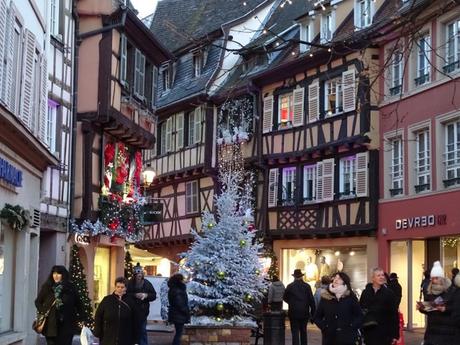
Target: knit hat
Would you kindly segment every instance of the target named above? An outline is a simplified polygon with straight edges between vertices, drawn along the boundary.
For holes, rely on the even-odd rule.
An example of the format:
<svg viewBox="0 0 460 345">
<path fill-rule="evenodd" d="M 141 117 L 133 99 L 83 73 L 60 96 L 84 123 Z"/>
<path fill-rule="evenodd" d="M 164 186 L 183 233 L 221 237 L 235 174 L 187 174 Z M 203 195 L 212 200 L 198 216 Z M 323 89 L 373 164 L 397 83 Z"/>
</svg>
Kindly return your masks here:
<svg viewBox="0 0 460 345">
<path fill-rule="evenodd" d="M 136 274 L 143 273 L 143 269 L 142 266 L 138 265 L 136 265 L 133 269 L 134 274 Z"/>
<path fill-rule="evenodd" d="M 440 261 L 435 261 L 433 265 L 433 267 L 431 271 L 430 276 L 431 278 L 436 277 L 444 277 L 444 271 L 441 265 Z"/>
</svg>

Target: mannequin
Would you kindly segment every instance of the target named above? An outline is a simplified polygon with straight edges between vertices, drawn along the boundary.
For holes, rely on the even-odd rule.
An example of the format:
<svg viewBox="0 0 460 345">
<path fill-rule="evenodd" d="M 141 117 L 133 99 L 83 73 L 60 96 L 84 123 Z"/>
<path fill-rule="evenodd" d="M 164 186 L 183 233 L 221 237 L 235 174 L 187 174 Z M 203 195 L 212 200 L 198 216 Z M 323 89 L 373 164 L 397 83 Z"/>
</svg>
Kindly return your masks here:
<svg viewBox="0 0 460 345">
<path fill-rule="evenodd" d="M 324 276 L 330 276 L 331 272 L 330 273 L 330 268 L 329 264 L 327 264 L 325 255 L 320 257 L 319 277 L 321 278 Z"/>
<path fill-rule="evenodd" d="M 319 279 L 319 273 L 318 268 L 316 264 L 312 262 L 312 259 L 309 255 L 307 258 L 307 263 L 305 271 L 305 279 L 308 284 L 313 288 L 314 288 L 315 284 Z"/>
</svg>

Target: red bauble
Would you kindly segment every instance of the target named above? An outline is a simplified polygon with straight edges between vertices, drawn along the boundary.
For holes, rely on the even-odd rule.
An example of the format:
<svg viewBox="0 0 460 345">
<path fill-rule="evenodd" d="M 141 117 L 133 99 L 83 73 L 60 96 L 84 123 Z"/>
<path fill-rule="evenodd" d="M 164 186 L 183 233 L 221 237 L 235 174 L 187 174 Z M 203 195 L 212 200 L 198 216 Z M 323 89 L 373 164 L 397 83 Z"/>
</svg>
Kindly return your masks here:
<svg viewBox="0 0 460 345">
<path fill-rule="evenodd" d="M 248 230 L 248 231 L 252 232 L 256 229 L 255 228 L 254 224 L 249 224 L 247 228 Z"/>
<path fill-rule="evenodd" d="M 104 161 L 106 168 L 110 162 L 111 163 L 112 163 L 115 155 L 115 147 L 112 143 L 108 143 L 105 147 L 104 152 Z"/>
</svg>

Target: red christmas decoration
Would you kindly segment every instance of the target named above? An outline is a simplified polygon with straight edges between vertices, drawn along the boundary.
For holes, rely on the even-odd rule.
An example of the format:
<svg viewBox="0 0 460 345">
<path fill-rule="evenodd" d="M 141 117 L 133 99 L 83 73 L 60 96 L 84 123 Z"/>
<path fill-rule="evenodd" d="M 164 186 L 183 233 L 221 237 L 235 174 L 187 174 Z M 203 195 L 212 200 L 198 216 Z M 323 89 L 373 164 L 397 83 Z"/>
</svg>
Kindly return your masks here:
<svg viewBox="0 0 460 345">
<path fill-rule="evenodd" d="M 249 224 L 247 229 L 248 229 L 249 232 L 253 232 L 255 229 L 255 228 L 254 224 Z"/>
<path fill-rule="evenodd" d="M 118 219 L 113 219 L 107 226 L 112 230 L 116 230 L 120 224 L 120 220 Z"/>
<path fill-rule="evenodd" d="M 106 168 L 110 163 L 112 163 L 115 156 L 115 145 L 111 143 L 107 143 L 104 150 L 104 162 Z"/>
</svg>

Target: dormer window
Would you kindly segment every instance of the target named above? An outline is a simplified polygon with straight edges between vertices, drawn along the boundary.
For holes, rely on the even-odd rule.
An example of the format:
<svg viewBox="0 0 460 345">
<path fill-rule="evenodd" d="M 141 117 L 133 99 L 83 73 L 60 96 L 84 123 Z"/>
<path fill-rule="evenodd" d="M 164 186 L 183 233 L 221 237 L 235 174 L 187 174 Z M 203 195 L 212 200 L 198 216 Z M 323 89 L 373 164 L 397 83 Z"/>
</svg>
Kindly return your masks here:
<svg viewBox="0 0 460 345">
<path fill-rule="evenodd" d="M 355 0 L 355 27 L 360 29 L 365 28 L 371 25 L 373 16 L 374 14 L 374 1 L 372 0 Z"/>
<path fill-rule="evenodd" d="M 170 89 L 171 78 L 169 65 L 167 66 L 163 66 L 162 71 L 162 85 L 163 91 L 166 91 Z"/>
<path fill-rule="evenodd" d="M 330 12 L 323 14 L 321 18 L 321 43 L 330 42 L 332 39 L 335 28 L 335 13 L 334 11 L 330 11 Z"/>
<path fill-rule="evenodd" d="M 200 76 L 202 71 L 203 65 L 203 54 L 201 53 L 197 53 L 193 54 L 193 69 L 194 77 L 196 77 Z"/>
<path fill-rule="evenodd" d="M 313 23 L 311 22 L 307 22 L 305 23 L 301 23 L 300 26 L 300 40 L 304 42 L 310 42 L 312 41 L 314 36 L 313 27 Z M 300 52 L 302 53 L 307 51 L 310 49 L 310 45 L 301 42 L 300 47 Z"/>
</svg>

